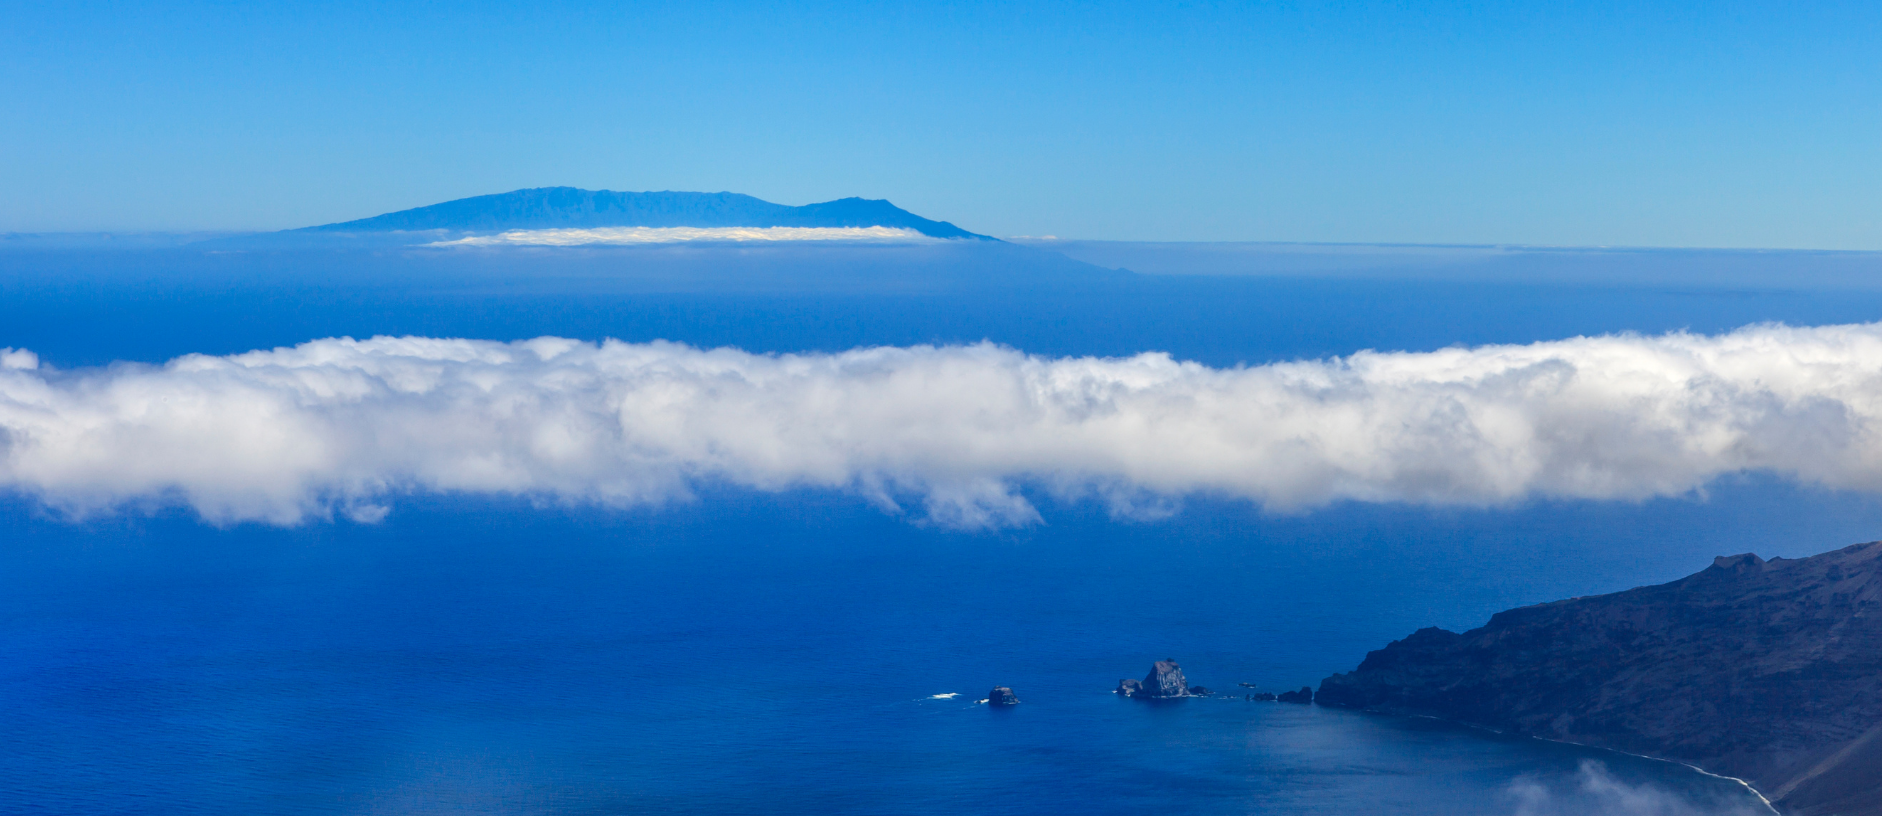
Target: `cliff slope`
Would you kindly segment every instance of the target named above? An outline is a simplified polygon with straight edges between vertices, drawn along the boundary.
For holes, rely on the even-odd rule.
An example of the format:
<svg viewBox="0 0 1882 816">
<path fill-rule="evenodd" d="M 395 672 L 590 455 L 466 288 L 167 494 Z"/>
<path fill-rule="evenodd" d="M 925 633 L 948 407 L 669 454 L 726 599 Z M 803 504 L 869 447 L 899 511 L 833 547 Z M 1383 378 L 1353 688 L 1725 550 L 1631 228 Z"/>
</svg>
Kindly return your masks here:
<svg viewBox="0 0 1882 816">
<path fill-rule="evenodd" d="M 1460 634 L 1428 627 L 1367 656 L 1357 670 L 1325 679 L 1318 692 L 1321 703 L 1397 713 L 1430 715 L 1491 728 L 1677 760 L 1750 782 L 1783 812 L 1800 816 L 1882 816 L 1882 541 L 1803 559 L 1761 559 L 1752 554 L 1718 558 L 1709 569 L 1671 583 L 1499 612 L 1485 626 Z"/>
</svg>

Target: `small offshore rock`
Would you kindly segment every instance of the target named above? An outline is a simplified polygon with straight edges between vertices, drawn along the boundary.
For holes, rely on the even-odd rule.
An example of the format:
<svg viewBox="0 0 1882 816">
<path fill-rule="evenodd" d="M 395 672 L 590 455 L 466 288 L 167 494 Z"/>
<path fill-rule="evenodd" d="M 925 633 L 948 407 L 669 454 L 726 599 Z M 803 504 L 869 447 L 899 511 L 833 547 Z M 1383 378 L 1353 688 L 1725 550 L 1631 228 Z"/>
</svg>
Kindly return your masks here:
<svg viewBox="0 0 1882 816">
<path fill-rule="evenodd" d="M 1115 693 L 1122 696 L 1129 697 L 1133 697 L 1142 694 L 1143 690 L 1142 683 L 1134 679 L 1124 679 L 1120 681 Z"/>
<path fill-rule="evenodd" d="M 1285 692 L 1277 695 L 1275 699 L 1279 702 L 1294 703 L 1300 703 L 1304 704 L 1313 702 L 1314 693 L 1311 687 L 1303 687 L 1299 691 Z"/>
<path fill-rule="evenodd" d="M 987 700 L 988 705 L 1017 705 L 1020 701 L 1010 687 L 994 687 L 989 694 Z"/>
<path fill-rule="evenodd" d="M 1270 692 L 1258 692 L 1251 696 L 1254 701 L 1272 702 L 1277 700 L 1277 695 Z"/>
<path fill-rule="evenodd" d="M 1188 693 L 1193 696 L 1201 696 L 1205 697 L 1213 694 L 1213 691 L 1203 686 L 1189 686 Z"/>
<path fill-rule="evenodd" d="M 1258 688 L 1257 684 L 1248 682 L 1239 682 L 1237 685 L 1241 687 L 1252 689 Z"/>
</svg>

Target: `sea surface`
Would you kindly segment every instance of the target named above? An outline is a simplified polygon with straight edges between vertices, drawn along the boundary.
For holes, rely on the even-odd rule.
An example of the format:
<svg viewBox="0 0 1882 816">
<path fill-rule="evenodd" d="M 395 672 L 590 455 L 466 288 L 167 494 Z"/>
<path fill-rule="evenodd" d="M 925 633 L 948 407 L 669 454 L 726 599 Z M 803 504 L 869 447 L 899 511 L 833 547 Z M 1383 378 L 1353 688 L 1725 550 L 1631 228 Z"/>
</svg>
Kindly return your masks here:
<svg viewBox="0 0 1882 816">
<path fill-rule="evenodd" d="M 1035 495 L 1044 524 L 995 534 L 948 531 L 886 514 L 859 496 L 822 491 L 763 493 L 702 483 L 695 501 L 628 510 L 477 496 L 399 495 L 385 521 L 215 527 L 161 505 L 72 520 L 15 494 L 0 502 L 0 813 L 421 813 L 990 814 L 1166 812 L 1192 814 L 1729 814 L 1761 812 L 1744 787 L 1681 766 L 1413 719 L 1245 700 L 1243 693 L 1309 686 L 1420 626 L 1471 627 L 1512 606 L 1672 580 L 1731 552 L 1797 556 L 1882 537 L 1882 504 L 1751 474 L 1694 495 L 1646 502 L 1543 502 L 1473 510 L 1351 503 L 1289 516 L 1219 497 L 1191 496 L 1166 520 L 1114 520 L 1098 505 Z M 1882 320 L 1882 290 L 1794 274 L 1811 259 L 1776 256 L 1765 278 L 1702 279 L 1618 281 L 1599 257 L 1537 278 L 1457 280 L 1407 267 L 1403 274 L 1130 274 L 1024 247 L 554 252 L 255 252 L 33 245 L 0 250 L 0 346 L 26 347 L 67 368 L 241 351 L 345 334 L 662 339 L 767 352 L 990 340 L 1047 356 L 1160 351 L 1222 367 L 1386 349 L 1543 340 L 1596 332 L 1720 331 L 1766 320 L 1816 324 Z M 1110 689 L 1166 657 L 1222 696 L 1154 704 L 1117 698 Z M 978 703 L 995 684 L 1013 687 L 1023 704 L 999 710 Z"/>
</svg>

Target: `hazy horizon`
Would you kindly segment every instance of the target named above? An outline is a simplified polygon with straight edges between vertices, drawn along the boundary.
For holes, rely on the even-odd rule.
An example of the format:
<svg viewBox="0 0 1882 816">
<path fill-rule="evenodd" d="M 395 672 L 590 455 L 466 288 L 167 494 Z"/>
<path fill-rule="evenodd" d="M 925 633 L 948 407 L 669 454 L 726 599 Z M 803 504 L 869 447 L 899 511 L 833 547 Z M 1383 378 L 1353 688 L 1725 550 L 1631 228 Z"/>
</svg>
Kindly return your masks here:
<svg viewBox="0 0 1882 816">
<path fill-rule="evenodd" d="M 525 10 L 498 4 L 280 7 L 235 14 L 189 4 L 109 10 L 80 3 L 17 6 L 0 38 L 0 171 L 0 231 L 294 228 L 546 183 L 619 190 L 732 190 L 783 203 L 873 197 L 986 234 L 1158 240 L 1256 240 L 1882 249 L 1882 159 L 1878 159 L 1881 10 L 1864 3 L 1720 6 L 1680 1 L 1562 6 L 1457 3 L 1146 7 L 1132 4 L 980 4 L 860 13 L 839 3 L 640 5 L 632 15 L 578 2 Z"/>
</svg>

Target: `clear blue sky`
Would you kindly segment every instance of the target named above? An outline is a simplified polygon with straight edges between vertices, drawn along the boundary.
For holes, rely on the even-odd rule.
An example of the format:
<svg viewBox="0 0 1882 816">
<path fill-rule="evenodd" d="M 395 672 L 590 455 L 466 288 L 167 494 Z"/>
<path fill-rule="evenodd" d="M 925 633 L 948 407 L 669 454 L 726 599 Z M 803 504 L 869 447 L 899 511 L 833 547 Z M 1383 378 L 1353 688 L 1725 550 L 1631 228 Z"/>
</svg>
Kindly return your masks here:
<svg viewBox="0 0 1882 816">
<path fill-rule="evenodd" d="M 6 1 L 0 14 L 0 231 L 296 227 L 525 186 L 738 191 L 789 204 L 862 194 L 992 234 L 1159 240 L 1256 240 L 1882 248 L 1882 4 L 1868 3 L 912 4 L 320 4 L 48 3 Z"/>
</svg>

